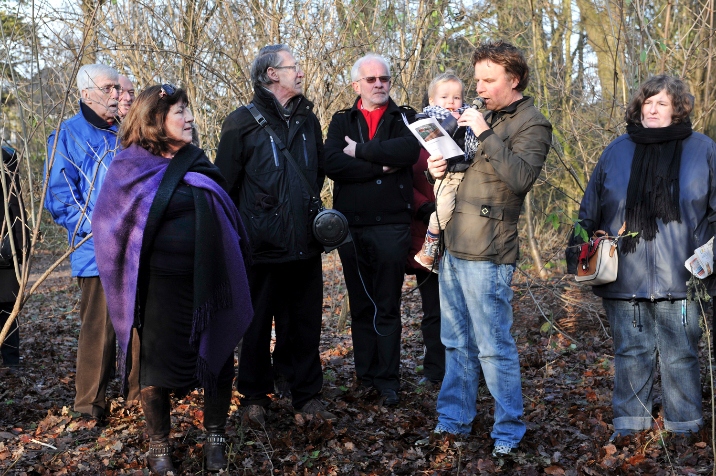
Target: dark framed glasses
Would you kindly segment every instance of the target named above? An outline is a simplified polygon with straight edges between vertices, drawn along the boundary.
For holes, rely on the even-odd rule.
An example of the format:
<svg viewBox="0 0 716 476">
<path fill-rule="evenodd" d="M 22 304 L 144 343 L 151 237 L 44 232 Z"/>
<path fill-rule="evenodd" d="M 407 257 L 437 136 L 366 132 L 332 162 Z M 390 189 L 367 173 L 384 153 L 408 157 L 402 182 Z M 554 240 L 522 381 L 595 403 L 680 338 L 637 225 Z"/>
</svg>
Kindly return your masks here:
<svg viewBox="0 0 716 476">
<path fill-rule="evenodd" d="M 361 78 L 357 81 L 364 80 L 369 84 L 372 84 L 376 82 L 376 80 L 380 80 L 381 83 L 389 83 L 391 80 L 391 76 L 376 76 L 372 77 L 367 77 Z"/>
<path fill-rule="evenodd" d="M 167 96 L 172 96 L 176 93 L 177 89 L 174 85 L 168 84 L 163 84 L 162 86 L 161 84 L 161 89 L 159 94 L 161 99 Z"/>
</svg>

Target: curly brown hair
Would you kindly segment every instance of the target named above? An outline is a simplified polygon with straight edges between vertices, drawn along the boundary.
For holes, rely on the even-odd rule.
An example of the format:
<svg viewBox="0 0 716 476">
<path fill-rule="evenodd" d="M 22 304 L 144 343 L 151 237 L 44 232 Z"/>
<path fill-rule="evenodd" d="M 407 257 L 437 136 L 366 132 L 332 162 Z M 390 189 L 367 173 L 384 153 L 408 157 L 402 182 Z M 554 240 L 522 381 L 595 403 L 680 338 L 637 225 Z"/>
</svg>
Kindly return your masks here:
<svg viewBox="0 0 716 476">
<path fill-rule="evenodd" d="M 171 107 L 180 102 L 188 106 L 188 97 L 185 89 L 177 88 L 172 95 L 162 94 L 162 86 L 157 85 L 146 88 L 136 98 L 120 127 L 119 136 L 122 145 L 125 149 L 134 143 L 155 155 L 160 155 L 171 148 L 172 140 L 167 136 L 164 126 L 166 117 Z"/>
<path fill-rule="evenodd" d="M 529 83 L 529 67 L 522 52 L 516 46 L 500 40 L 495 42 L 486 42 L 476 48 L 472 57 L 472 62 L 473 66 L 477 63 L 486 60 L 501 65 L 510 76 L 518 79 L 518 83 L 515 89 L 520 92 L 524 91 Z"/>
<path fill-rule="evenodd" d="M 625 119 L 628 124 L 632 124 L 641 125 L 642 109 L 645 100 L 663 91 L 667 93 L 672 102 L 673 111 L 672 118 L 672 123 L 676 124 L 686 121 L 693 109 L 694 102 L 694 98 L 689 92 L 688 86 L 679 78 L 665 74 L 661 74 L 650 78 L 641 84 L 632 97 L 626 109 L 625 115 Z"/>
</svg>

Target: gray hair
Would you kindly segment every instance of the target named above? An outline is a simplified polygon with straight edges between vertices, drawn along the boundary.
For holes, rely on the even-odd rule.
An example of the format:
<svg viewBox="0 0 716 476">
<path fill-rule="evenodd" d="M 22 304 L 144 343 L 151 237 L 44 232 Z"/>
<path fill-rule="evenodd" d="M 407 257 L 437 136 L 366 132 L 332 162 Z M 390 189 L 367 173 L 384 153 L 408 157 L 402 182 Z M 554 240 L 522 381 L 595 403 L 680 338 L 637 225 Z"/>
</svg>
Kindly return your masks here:
<svg viewBox="0 0 716 476">
<path fill-rule="evenodd" d="M 252 83 L 256 86 L 260 85 L 265 86 L 270 86 L 273 82 L 267 75 L 267 71 L 269 67 L 275 68 L 281 65 L 282 58 L 278 53 L 281 51 L 285 51 L 292 54 L 292 50 L 285 44 L 278 44 L 274 45 L 269 45 L 264 47 L 259 51 L 258 55 L 254 60 L 251 66 L 251 77 Z"/>
<path fill-rule="evenodd" d="M 365 62 L 370 61 L 377 61 L 381 63 L 385 66 L 388 75 L 390 75 L 390 65 L 387 59 L 380 55 L 372 53 L 369 53 L 362 57 L 357 60 L 354 64 L 351 69 L 351 77 L 352 81 L 358 81 L 360 78 L 360 73 L 359 69 Z"/>
<path fill-rule="evenodd" d="M 79 70 L 76 78 L 78 90 L 80 91 L 97 86 L 95 81 L 98 77 L 103 76 L 117 84 L 119 80 L 119 73 L 112 67 L 102 64 L 90 64 L 82 66 Z"/>
</svg>

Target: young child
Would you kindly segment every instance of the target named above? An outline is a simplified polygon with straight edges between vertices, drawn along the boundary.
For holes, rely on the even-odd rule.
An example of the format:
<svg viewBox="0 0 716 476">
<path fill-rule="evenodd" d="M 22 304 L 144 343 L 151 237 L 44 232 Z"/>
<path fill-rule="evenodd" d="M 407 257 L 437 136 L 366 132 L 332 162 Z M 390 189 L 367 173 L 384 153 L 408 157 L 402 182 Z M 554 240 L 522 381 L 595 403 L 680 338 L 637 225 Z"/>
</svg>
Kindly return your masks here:
<svg viewBox="0 0 716 476">
<path fill-rule="evenodd" d="M 448 158 L 448 172 L 444 178 L 435 182 L 434 189 L 436 200 L 436 211 L 431 214 L 427 232 L 421 251 L 413 257 L 417 262 L 434 273 L 438 273 L 438 261 L 439 235 L 451 218 L 455 207 L 457 189 L 463 178 L 466 170 L 474 156 L 477 145 L 476 138 L 470 129 L 457 128 L 457 120 L 468 106 L 463 105 L 463 82 L 450 70 L 435 77 L 428 87 L 429 105 L 423 109 L 423 114 L 438 119 L 445 130 L 452 135 L 458 146 L 465 150 L 464 156 Z"/>
</svg>

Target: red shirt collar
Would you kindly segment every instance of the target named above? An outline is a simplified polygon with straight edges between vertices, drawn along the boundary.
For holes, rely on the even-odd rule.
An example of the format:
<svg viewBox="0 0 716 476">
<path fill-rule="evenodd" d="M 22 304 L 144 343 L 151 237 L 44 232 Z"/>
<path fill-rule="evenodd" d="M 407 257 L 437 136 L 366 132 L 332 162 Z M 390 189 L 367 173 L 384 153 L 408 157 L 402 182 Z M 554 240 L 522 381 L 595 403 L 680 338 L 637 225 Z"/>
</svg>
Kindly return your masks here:
<svg viewBox="0 0 716 476">
<path fill-rule="evenodd" d="M 363 108 L 362 103 L 362 98 L 358 100 L 357 106 L 363 115 L 368 125 L 369 131 L 369 139 L 373 138 L 376 132 L 381 119 L 388 106 L 388 103 L 372 111 L 369 111 Z"/>
</svg>

